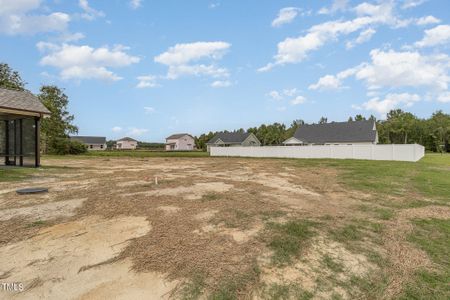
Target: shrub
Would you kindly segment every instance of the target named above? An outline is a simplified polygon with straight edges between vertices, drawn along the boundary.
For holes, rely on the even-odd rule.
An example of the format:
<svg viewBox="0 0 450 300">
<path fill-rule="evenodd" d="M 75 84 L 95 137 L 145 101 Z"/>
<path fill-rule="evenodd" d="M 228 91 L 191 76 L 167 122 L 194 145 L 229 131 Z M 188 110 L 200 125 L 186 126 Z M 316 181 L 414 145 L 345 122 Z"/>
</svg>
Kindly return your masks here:
<svg viewBox="0 0 450 300">
<path fill-rule="evenodd" d="M 49 148 L 49 154 L 64 155 L 70 154 L 73 155 L 82 154 L 87 152 L 87 146 L 77 141 L 75 141 L 65 138 L 56 138 L 50 143 Z"/>
</svg>

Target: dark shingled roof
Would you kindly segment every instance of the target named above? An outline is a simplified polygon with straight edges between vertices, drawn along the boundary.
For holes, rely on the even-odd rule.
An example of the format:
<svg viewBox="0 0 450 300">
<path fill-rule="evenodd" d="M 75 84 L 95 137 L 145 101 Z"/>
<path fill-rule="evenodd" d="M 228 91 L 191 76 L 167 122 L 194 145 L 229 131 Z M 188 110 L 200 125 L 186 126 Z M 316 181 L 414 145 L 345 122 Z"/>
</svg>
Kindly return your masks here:
<svg viewBox="0 0 450 300">
<path fill-rule="evenodd" d="M 182 137 L 187 135 L 193 138 L 192 135 L 191 135 L 187 133 L 180 133 L 178 134 L 174 134 L 166 138 L 167 139 L 178 139 Z"/>
<path fill-rule="evenodd" d="M 78 141 L 85 144 L 105 144 L 106 142 L 106 137 L 88 136 L 71 136 L 70 139 L 73 140 Z"/>
<path fill-rule="evenodd" d="M 299 126 L 294 135 L 295 138 L 306 143 L 337 143 L 360 142 L 375 142 L 376 136 L 376 130 L 374 130 L 374 121 L 370 120 L 366 120 L 362 121 L 336 122 L 323 124 L 301 125 Z"/>
<path fill-rule="evenodd" d="M 125 138 L 122 138 L 116 141 L 131 141 L 138 142 L 138 141 L 132 138 L 128 137 L 123 137 Z"/>
<path fill-rule="evenodd" d="M 223 133 L 217 133 L 212 139 L 207 142 L 207 144 L 212 144 L 216 142 L 219 139 L 226 143 L 232 144 L 237 143 L 239 144 L 246 140 L 251 133 L 243 133 L 237 132 L 225 133 L 221 132 Z"/>
<path fill-rule="evenodd" d="M 31 93 L 27 91 L 19 91 L 1 88 L 0 89 L 0 107 L 31 112 L 35 112 L 43 114 L 50 114 L 50 112 L 40 101 L 36 96 Z"/>
</svg>

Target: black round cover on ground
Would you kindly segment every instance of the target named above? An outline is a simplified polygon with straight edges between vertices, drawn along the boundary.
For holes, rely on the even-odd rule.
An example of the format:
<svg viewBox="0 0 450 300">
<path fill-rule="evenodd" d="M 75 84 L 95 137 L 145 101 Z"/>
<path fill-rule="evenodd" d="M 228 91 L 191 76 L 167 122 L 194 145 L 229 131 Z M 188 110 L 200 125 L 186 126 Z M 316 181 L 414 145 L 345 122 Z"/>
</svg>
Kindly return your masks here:
<svg viewBox="0 0 450 300">
<path fill-rule="evenodd" d="M 23 189 L 19 189 L 15 191 L 19 194 L 28 194 L 39 193 L 43 193 L 48 192 L 48 188 L 27 188 Z"/>
</svg>

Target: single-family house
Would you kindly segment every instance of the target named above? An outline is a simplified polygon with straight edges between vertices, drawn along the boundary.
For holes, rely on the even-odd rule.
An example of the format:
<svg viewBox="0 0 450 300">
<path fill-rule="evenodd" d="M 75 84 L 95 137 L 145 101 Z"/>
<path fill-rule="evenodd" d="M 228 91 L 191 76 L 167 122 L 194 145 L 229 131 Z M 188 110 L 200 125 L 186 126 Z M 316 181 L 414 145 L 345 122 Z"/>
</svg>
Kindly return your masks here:
<svg viewBox="0 0 450 300">
<path fill-rule="evenodd" d="M 218 133 L 210 140 L 206 143 L 208 152 L 209 152 L 211 146 L 229 147 L 234 146 L 261 146 L 261 144 L 257 137 L 253 133 L 245 132 L 247 133 L 237 132 L 221 132 L 223 133 Z"/>
<path fill-rule="evenodd" d="M 40 167 L 40 143 L 39 139 L 40 133 L 40 120 L 44 117 L 50 115 L 50 111 L 44 106 L 36 96 L 27 91 L 19 91 L 1 88 L 0 90 L 0 165 L 29 166 Z"/>
<path fill-rule="evenodd" d="M 177 134 L 174 134 L 166 138 L 165 150 L 168 151 L 191 151 L 195 149 L 195 141 L 193 136 L 187 133 L 181 133 Z"/>
<path fill-rule="evenodd" d="M 135 150 L 137 147 L 138 141 L 132 138 L 128 137 L 125 137 L 116 141 L 116 149 L 121 150 Z"/>
<path fill-rule="evenodd" d="M 76 141 L 80 142 L 86 145 L 88 150 L 91 151 L 103 151 L 107 149 L 106 141 L 106 137 L 92 136 L 71 136 L 70 139 Z"/>
<path fill-rule="evenodd" d="M 376 127 L 376 122 L 372 120 L 363 120 L 361 121 L 335 122 L 321 124 L 317 124 L 307 125 L 309 124 L 300 125 L 296 131 L 293 137 L 289 138 L 282 143 L 285 145 L 338 145 L 342 144 L 346 145 L 351 144 L 378 144 L 378 135 Z"/>
</svg>

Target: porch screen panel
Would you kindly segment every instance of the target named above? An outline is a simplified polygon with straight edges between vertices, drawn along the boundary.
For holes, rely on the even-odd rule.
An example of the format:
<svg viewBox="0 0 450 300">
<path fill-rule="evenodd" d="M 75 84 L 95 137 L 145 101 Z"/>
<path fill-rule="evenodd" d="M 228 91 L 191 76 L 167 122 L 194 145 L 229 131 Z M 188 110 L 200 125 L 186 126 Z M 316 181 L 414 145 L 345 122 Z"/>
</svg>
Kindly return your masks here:
<svg viewBox="0 0 450 300">
<path fill-rule="evenodd" d="M 6 121 L 0 119 L 0 165 L 4 165 L 5 163 L 5 159 L 4 155 L 6 155 Z"/>
<path fill-rule="evenodd" d="M 15 126 L 15 121 L 13 120 L 9 120 L 8 123 L 8 152 L 10 156 L 14 156 L 16 153 L 16 146 L 15 148 L 16 143 Z M 10 159 L 14 159 L 14 157 L 10 157 Z"/>
<path fill-rule="evenodd" d="M 35 149 L 36 144 L 35 125 L 35 120 L 31 118 L 27 118 L 22 120 L 22 130 L 23 152 L 23 166 L 34 166 L 36 157 Z"/>
</svg>

